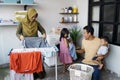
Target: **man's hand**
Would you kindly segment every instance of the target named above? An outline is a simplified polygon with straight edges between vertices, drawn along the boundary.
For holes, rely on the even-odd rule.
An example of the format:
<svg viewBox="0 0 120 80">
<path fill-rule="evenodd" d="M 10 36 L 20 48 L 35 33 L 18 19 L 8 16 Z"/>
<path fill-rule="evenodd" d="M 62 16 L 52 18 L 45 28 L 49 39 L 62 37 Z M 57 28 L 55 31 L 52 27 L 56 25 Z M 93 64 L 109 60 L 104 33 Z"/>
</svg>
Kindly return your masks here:
<svg viewBox="0 0 120 80">
<path fill-rule="evenodd" d="M 75 51 L 78 53 L 84 53 L 85 52 L 84 49 L 80 49 Z"/>
</svg>

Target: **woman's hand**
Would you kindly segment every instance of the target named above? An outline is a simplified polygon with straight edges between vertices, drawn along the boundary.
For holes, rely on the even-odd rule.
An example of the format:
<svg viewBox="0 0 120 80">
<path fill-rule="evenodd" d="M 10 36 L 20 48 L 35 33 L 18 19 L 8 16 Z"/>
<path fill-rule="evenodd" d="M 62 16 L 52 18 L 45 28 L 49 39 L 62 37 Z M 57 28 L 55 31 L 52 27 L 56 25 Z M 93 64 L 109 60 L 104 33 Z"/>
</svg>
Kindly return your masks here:
<svg viewBox="0 0 120 80">
<path fill-rule="evenodd" d="M 20 40 L 24 40 L 24 36 L 22 34 L 20 37 Z"/>
</svg>

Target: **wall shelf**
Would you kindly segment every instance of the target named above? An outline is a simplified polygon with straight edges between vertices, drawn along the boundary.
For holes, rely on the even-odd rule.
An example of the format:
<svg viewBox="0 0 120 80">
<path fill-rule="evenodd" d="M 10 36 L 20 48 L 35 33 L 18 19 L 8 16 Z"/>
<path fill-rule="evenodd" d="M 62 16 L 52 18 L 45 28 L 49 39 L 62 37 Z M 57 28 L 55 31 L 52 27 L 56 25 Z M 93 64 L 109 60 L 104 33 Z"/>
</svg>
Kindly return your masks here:
<svg viewBox="0 0 120 80">
<path fill-rule="evenodd" d="M 72 13 L 66 12 L 68 13 L 62 12 L 58 14 L 62 15 L 61 20 L 59 23 L 64 24 L 75 24 L 79 23 L 78 18 L 78 14 L 80 13 L 76 12 L 78 13 Z"/>
<path fill-rule="evenodd" d="M 69 15 L 67 14 L 76 15 L 80 13 L 60 13 L 58 14 L 62 14 Z"/>
<path fill-rule="evenodd" d="M 20 6 L 24 6 L 24 10 L 28 9 L 27 8 L 27 6 L 30 6 L 39 5 L 35 3 L 31 4 L 26 4 L 14 3 L 0 3 L 0 6 L 17 6 L 15 5 Z"/>
<path fill-rule="evenodd" d="M 0 26 L 18 26 L 18 24 L 1 24 L 0 22 Z"/>
<path fill-rule="evenodd" d="M 8 5 L 12 5 L 10 6 L 17 5 L 38 5 L 36 3 L 30 4 L 26 4 L 14 3 L 0 3 L 0 5 L 6 5 L 4 6 Z"/>
<path fill-rule="evenodd" d="M 10 24 L 6 23 L 0 23 L 0 26 L 18 26 L 17 22 L 16 24 L 14 23 L 8 23 Z"/>
<path fill-rule="evenodd" d="M 34 6 L 39 4 L 36 3 L 31 4 L 27 4 L 15 3 L 0 3 L 0 6 L 24 6 L 24 10 L 27 10 L 27 6 Z M 17 26 L 19 24 L 12 22 L 14 23 L 11 22 L 9 23 L 0 23 L 0 26 Z"/>
<path fill-rule="evenodd" d="M 80 23 L 78 21 L 76 22 L 59 22 L 62 23 L 66 24 L 69 23 Z"/>
</svg>

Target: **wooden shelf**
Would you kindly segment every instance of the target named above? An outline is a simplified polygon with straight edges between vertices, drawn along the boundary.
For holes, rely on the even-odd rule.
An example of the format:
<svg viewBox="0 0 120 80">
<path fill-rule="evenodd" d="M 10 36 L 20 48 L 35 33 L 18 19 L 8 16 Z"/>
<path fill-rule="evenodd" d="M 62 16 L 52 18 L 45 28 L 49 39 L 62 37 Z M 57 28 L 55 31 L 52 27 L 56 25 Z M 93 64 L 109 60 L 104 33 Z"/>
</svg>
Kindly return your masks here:
<svg viewBox="0 0 120 80">
<path fill-rule="evenodd" d="M 59 13 L 61 14 L 68 15 L 68 14 L 72 15 L 76 15 L 80 13 Z"/>
<path fill-rule="evenodd" d="M 0 26 L 17 26 L 19 24 L 11 24 L 13 23 L 9 24 L 1 24 L 0 22 Z"/>
<path fill-rule="evenodd" d="M 59 22 L 62 23 L 66 24 L 69 23 L 80 23 L 78 21 L 76 22 Z"/>
<path fill-rule="evenodd" d="M 0 3 L 0 5 L 6 5 L 4 6 L 8 5 L 12 5 L 10 6 L 17 5 L 38 5 L 36 3 L 30 4 L 26 4 L 14 3 Z"/>
<path fill-rule="evenodd" d="M 31 4 L 27 4 L 15 3 L 0 3 L 0 5 L 5 6 L 17 6 L 15 5 L 20 6 L 24 6 L 24 10 L 28 9 L 27 8 L 27 6 L 33 6 L 38 4 L 35 3 Z"/>
</svg>

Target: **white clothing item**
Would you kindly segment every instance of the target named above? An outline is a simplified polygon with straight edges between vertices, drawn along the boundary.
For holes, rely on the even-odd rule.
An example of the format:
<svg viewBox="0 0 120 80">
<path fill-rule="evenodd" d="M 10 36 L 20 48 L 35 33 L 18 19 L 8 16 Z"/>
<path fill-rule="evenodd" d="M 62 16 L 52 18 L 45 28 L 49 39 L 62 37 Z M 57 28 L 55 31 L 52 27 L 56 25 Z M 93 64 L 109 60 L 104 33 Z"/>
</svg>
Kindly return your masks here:
<svg viewBox="0 0 120 80">
<path fill-rule="evenodd" d="M 101 46 L 98 50 L 97 54 L 99 55 L 100 54 L 104 55 L 108 53 L 108 47 L 106 46 Z"/>
<path fill-rule="evenodd" d="M 18 49 L 14 49 L 10 52 L 19 52 L 17 53 L 21 52 L 19 53 L 28 52 L 32 52 L 37 51 L 41 52 L 42 55 L 46 57 L 52 57 L 56 55 L 58 50 L 58 48 L 54 46 L 55 47 L 51 47 L 41 48 L 24 48 Z"/>
<path fill-rule="evenodd" d="M 32 72 L 31 74 L 27 74 L 17 73 L 13 70 L 10 70 L 10 80 L 34 80 Z"/>
</svg>

